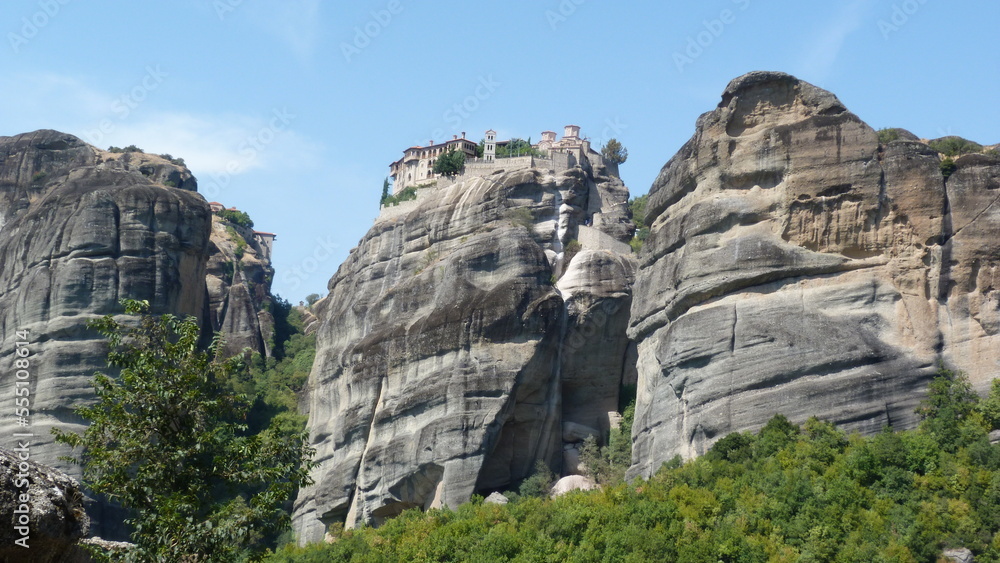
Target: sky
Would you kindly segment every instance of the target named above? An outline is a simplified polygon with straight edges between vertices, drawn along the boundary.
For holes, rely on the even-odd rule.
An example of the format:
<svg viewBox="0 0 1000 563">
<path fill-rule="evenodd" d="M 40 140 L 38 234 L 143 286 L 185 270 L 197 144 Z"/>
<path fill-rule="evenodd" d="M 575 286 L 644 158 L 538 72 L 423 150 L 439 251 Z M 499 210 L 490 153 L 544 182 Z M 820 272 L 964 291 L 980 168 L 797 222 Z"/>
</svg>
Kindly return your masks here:
<svg viewBox="0 0 1000 563">
<path fill-rule="evenodd" d="M 902 127 L 926 139 L 956 134 L 984 144 L 1000 143 L 1000 67 L 995 56 L 1000 3 L 929 0 L 861 0 L 830 2 L 739 0 L 677 1 L 509 0 L 502 2 L 383 0 L 187 0 L 155 1 L 11 0 L 0 3 L 0 137 L 47 128 L 71 133 L 98 147 L 136 145 L 148 152 L 184 157 L 206 198 L 248 211 L 258 230 L 275 232 L 273 291 L 296 304 L 310 293 L 326 294 L 328 281 L 375 220 L 387 167 L 408 147 L 462 134 L 478 142 L 486 129 L 496 129 L 499 138 L 540 138 L 540 132 L 577 124 L 596 147 L 615 137 L 630 151 L 620 174 L 633 195 L 645 194 L 661 168 L 692 135 L 697 116 L 715 108 L 728 81 L 751 70 L 783 71 L 830 91 L 872 128 Z"/>
</svg>

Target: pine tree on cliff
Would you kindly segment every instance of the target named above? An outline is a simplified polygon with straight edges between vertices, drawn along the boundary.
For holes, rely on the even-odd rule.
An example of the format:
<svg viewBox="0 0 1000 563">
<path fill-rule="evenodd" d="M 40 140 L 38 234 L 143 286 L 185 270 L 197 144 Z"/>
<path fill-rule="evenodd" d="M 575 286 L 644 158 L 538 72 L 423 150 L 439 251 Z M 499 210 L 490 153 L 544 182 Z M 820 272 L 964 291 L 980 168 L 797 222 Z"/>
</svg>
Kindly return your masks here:
<svg viewBox="0 0 1000 563">
<path fill-rule="evenodd" d="M 614 138 L 610 138 L 601 150 L 602 157 L 609 163 L 620 164 L 626 162 L 628 155 L 628 151 L 621 143 Z"/>
</svg>

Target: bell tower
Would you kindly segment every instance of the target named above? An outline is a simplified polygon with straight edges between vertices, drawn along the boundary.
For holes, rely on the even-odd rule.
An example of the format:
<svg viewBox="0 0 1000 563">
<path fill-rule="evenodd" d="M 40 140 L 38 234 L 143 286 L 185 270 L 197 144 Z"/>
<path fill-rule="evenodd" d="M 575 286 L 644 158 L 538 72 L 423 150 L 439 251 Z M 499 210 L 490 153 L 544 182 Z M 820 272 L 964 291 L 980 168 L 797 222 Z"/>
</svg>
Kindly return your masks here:
<svg viewBox="0 0 1000 563">
<path fill-rule="evenodd" d="M 484 151 L 484 160 L 487 162 L 493 162 L 495 159 L 495 154 L 496 146 L 495 141 L 496 131 L 490 129 L 485 132 Z"/>
</svg>

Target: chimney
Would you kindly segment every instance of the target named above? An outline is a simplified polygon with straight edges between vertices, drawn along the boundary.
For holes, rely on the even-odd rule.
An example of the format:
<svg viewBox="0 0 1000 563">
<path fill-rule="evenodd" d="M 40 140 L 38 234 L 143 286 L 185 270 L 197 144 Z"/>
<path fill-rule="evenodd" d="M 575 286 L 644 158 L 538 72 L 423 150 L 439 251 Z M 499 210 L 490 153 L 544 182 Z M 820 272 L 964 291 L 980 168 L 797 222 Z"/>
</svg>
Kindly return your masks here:
<svg viewBox="0 0 1000 563">
<path fill-rule="evenodd" d="M 429 140 L 428 142 L 428 146 L 433 146 L 434 143 L 433 140 Z"/>
<path fill-rule="evenodd" d="M 466 137 L 466 132 L 464 131 L 461 132 L 461 136 L 464 140 Z"/>
<path fill-rule="evenodd" d="M 453 134 L 453 140 L 454 140 L 458 139 L 458 135 Z"/>
</svg>

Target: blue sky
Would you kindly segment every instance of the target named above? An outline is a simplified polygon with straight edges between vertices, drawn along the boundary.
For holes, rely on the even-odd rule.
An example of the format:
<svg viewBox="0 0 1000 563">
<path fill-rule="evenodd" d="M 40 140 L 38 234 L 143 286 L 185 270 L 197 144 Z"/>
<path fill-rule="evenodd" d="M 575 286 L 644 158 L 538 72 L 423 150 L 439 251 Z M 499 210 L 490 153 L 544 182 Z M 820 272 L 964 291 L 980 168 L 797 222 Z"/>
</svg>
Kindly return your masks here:
<svg viewBox="0 0 1000 563">
<path fill-rule="evenodd" d="M 609 2 L 594 0 L 512 0 L 497 2 L 383 0 L 344 2 L 309 0 L 216 0 L 132 1 L 34 0 L 3 2 L 0 11 L 4 41 L 0 48 L 0 136 L 47 128 L 70 132 L 100 147 L 129 145 L 185 158 L 207 198 L 249 211 L 258 229 L 276 232 L 274 290 L 295 303 L 314 291 L 325 295 L 327 281 L 374 220 L 386 167 L 408 146 L 446 139 L 463 131 L 477 142 L 488 127 L 508 136 L 539 138 L 540 131 L 577 123 L 596 145 L 615 136 L 630 150 L 621 175 L 635 196 L 646 192 L 660 168 L 691 135 L 697 116 L 714 108 L 727 81 L 750 70 L 781 70 L 833 92 L 872 127 L 902 126 L 927 139 L 954 133 L 985 144 L 1000 143 L 1000 70 L 995 55 L 1000 3 L 879 0 L 817 3 L 785 0 L 715 0 L 700 2 Z"/>
</svg>

